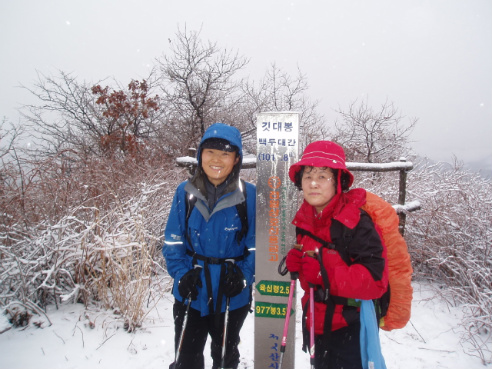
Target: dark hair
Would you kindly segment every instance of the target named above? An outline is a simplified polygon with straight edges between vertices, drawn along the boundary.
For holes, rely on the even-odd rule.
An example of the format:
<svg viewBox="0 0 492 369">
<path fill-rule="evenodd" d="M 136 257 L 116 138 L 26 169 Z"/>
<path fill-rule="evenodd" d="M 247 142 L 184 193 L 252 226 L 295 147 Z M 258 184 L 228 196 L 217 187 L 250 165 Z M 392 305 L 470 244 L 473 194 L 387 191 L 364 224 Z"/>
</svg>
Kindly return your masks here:
<svg viewBox="0 0 492 369">
<path fill-rule="evenodd" d="M 297 172 L 296 172 L 294 177 L 295 181 L 294 183 L 298 190 L 302 190 L 302 177 L 304 173 L 306 168 L 314 168 L 307 166 L 301 166 L 301 169 Z M 343 193 L 349 190 L 350 176 L 346 171 L 342 171 L 340 181 L 341 179 L 341 187 Z M 327 168 L 329 167 L 323 167 L 323 169 L 330 169 L 333 174 L 334 178 L 335 190 L 337 190 L 338 186 L 338 175 L 339 169 Z"/>
</svg>

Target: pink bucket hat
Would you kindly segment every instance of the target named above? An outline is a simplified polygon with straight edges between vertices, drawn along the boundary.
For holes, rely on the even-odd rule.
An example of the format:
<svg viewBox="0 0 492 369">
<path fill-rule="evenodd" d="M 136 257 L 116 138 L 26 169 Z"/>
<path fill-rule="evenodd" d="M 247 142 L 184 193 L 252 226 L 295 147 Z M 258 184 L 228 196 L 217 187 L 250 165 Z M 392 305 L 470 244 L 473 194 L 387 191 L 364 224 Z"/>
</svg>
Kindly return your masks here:
<svg viewBox="0 0 492 369">
<path fill-rule="evenodd" d="M 292 164 L 289 170 L 289 178 L 295 183 L 295 174 L 300 171 L 302 166 L 325 167 L 342 170 L 348 174 L 350 178 L 348 186 L 352 185 L 354 178 L 351 172 L 347 169 L 345 161 L 345 154 L 343 148 L 334 142 L 328 141 L 315 141 L 307 146 L 304 151 L 301 160 L 294 164 Z"/>
</svg>

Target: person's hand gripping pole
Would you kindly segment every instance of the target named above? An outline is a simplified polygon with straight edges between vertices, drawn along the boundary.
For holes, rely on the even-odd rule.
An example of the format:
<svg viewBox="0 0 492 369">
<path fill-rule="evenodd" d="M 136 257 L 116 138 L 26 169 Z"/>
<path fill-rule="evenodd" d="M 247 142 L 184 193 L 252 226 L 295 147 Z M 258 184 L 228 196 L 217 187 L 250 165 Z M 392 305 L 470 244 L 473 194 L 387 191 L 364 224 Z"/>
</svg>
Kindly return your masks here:
<svg viewBox="0 0 492 369">
<path fill-rule="evenodd" d="M 314 256 L 314 251 L 303 252 L 303 245 L 296 243 L 279 265 L 279 274 L 284 275 L 290 272 L 291 279 L 288 302 L 280 350 L 279 369 L 281 369 L 283 358 L 285 351 L 287 342 L 290 319 L 290 312 L 292 308 L 293 298 L 295 294 L 295 290 L 296 282 L 299 276 L 299 271 L 301 271 L 303 261 L 302 259 L 306 256 Z M 284 264 L 285 262 L 285 269 L 282 269 Z"/>
</svg>

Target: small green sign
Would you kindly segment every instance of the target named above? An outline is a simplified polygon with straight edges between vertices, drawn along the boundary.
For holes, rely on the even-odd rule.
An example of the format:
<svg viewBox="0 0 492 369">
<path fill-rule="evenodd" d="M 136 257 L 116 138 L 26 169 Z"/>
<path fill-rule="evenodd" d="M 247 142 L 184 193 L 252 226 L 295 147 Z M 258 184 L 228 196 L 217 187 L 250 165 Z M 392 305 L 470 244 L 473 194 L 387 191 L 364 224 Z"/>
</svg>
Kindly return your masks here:
<svg viewBox="0 0 492 369">
<path fill-rule="evenodd" d="M 288 296 L 290 292 L 290 282 L 280 281 L 268 281 L 262 280 L 255 286 L 261 295 L 280 296 Z"/>
<path fill-rule="evenodd" d="M 287 309 L 287 304 L 271 303 L 267 302 L 263 302 L 257 301 L 255 304 L 255 316 L 258 317 L 281 318 L 285 318 Z M 291 309 L 291 315 L 295 312 Z"/>
</svg>

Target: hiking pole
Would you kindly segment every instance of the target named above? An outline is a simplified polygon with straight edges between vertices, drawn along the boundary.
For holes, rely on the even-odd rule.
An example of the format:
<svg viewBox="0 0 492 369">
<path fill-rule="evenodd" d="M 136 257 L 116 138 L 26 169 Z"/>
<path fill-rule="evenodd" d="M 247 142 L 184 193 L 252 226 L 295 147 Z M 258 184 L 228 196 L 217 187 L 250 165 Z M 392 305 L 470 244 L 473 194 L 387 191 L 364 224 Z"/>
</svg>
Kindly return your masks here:
<svg viewBox="0 0 492 369">
<path fill-rule="evenodd" d="M 187 299 L 187 304 L 183 320 L 182 328 L 178 343 L 178 347 L 176 351 L 175 358 L 175 365 L 177 365 L 179 357 L 182 347 L 185 332 L 188 320 L 190 306 L 191 306 L 192 298 L 192 294 L 191 290 L 188 294 Z M 202 266 L 197 264 L 193 268 L 199 270 L 199 273 L 194 275 L 194 284 L 198 283 L 197 282 L 200 277 L 200 273 L 202 269 Z"/>
<path fill-rule="evenodd" d="M 178 347 L 175 354 L 175 365 L 177 365 L 180 354 L 182 347 L 185 332 L 187 324 L 188 318 L 189 309 L 192 301 L 191 296 L 189 296 L 187 302 L 187 304 L 184 316 L 182 328 L 179 339 L 178 343 Z"/>
<path fill-rule="evenodd" d="M 280 354 L 279 363 L 278 369 L 281 369 L 287 342 L 289 325 L 290 321 L 290 313 L 292 306 L 293 298 L 295 290 L 296 282 L 298 278 L 298 272 L 291 272 L 290 274 L 291 278 L 289 294 L 286 315 L 283 332 L 280 350 Z M 284 265 L 286 261 L 287 254 L 281 261 L 278 267 L 278 273 L 283 276 L 287 275 L 288 269 Z M 302 245 L 296 244 L 292 247 L 302 251 Z"/>
<path fill-rule="evenodd" d="M 227 332 L 229 316 L 230 298 L 231 297 L 227 297 L 226 302 L 226 307 L 224 319 L 224 324 L 223 339 L 222 344 L 221 365 L 221 369 L 226 369 L 225 366 L 226 345 L 227 341 Z"/>
<path fill-rule="evenodd" d="M 281 343 L 280 352 L 279 364 L 278 369 L 281 369 L 287 342 L 288 332 L 290 320 L 290 313 L 292 305 L 293 299 L 296 283 L 298 276 L 298 272 L 290 272 L 291 280 L 287 307 L 286 316 L 284 324 L 283 334 Z"/>
<path fill-rule="evenodd" d="M 310 333 L 310 348 L 309 346 L 310 359 L 311 369 L 315 368 L 314 363 L 315 365 L 315 354 L 314 327 L 314 286 L 311 284 L 309 284 L 310 289 L 309 304 L 310 312 L 311 316 Z"/>
<path fill-rule="evenodd" d="M 310 361 L 310 365 L 311 369 L 315 369 L 315 336 L 314 329 L 315 331 L 314 318 L 315 314 L 314 305 L 314 284 L 309 283 L 309 309 L 311 317 L 310 328 L 310 341 L 309 345 Z M 304 252 L 310 257 L 314 257 L 316 253 L 317 255 L 318 250 L 313 251 L 308 251 Z"/>
</svg>

